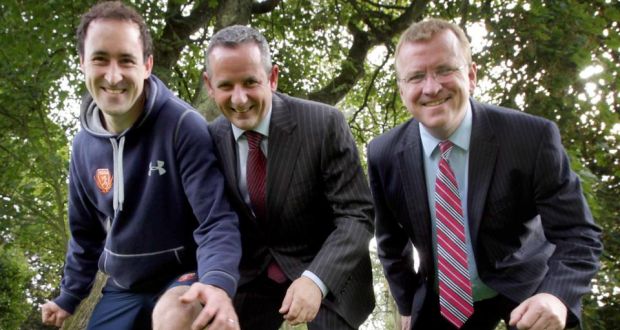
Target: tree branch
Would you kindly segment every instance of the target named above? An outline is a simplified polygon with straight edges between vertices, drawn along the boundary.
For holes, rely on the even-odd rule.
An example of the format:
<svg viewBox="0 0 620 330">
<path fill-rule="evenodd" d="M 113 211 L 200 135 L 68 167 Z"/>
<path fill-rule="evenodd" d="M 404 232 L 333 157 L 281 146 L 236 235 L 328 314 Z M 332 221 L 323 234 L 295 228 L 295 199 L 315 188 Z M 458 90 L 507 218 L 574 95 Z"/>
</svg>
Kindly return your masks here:
<svg viewBox="0 0 620 330">
<path fill-rule="evenodd" d="M 217 18 L 214 27 L 214 33 L 225 27 L 237 24 L 245 25 L 248 24 L 251 18 L 251 10 L 253 6 L 253 0 L 228 0 L 224 1 L 218 1 L 217 14 L 216 13 Z"/>
<path fill-rule="evenodd" d="M 469 20 L 469 1 L 467 0 L 463 0 L 461 4 L 460 10 L 460 14 L 461 18 L 459 25 L 463 30 L 463 31 L 467 31 L 466 26 L 466 25 Z"/>
<path fill-rule="evenodd" d="M 362 2 L 366 3 L 374 7 L 378 8 L 387 9 L 391 9 L 404 10 L 407 8 L 403 6 L 391 5 L 382 4 L 367 0 L 362 0 Z"/>
<path fill-rule="evenodd" d="M 168 2 L 166 22 L 161 37 L 155 41 L 155 70 L 163 81 L 168 81 L 174 64 L 178 61 L 181 51 L 190 41 L 190 36 L 200 28 L 206 25 L 211 19 L 215 10 L 211 8 L 209 0 L 197 0 L 192 10 L 188 16 L 183 16 L 180 2 L 172 1 Z"/>
<path fill-rule="evenodd" d="M 367 107 L 370 94 L 374 87 L 376 79 L 383 68 L 388 62 L 392 55 L 389 51 L 384 58 L 383 62 L 378 66 L 376 68 L 367 86 L 362 104 L 359 106 L 357 111 L 350 117 L 349 122 L 350 125 L 357 120 L 357 116 L 363 111 L 363 109 Z"/>
<path fill-rule="evenodd" d="M 266 0 L 268 1 L 258 2 L 253 2 L 251 8 L 251 14 L 264 14 L 272 11 L 280 4 L 281 0 Z"/>
<path fill-rule="evenodd" d="M 369 14 L 360 13 L 358 17 L 353 17 L 349 23 L 348 28 L 353 37 L 353 42 L 351 47 L 345 60 L 341 63 L 340 74 L 330 81 L 324 87 L 317 91 L 309 93 L 308 98 L 314 100 L 333 105 L 340 101 L 351 89 L 364 74 L 364 62 L 368 52 L 373 47 L 383 42 L 388 48 L 392 49 L 392 38 L 406 29 L 412 22 L 420 20 L 425 13 L 426 7 L 430 0 L 423 1 L 415 1 L 410 4 L 400 16 L 389 22 L 381 29 L 372 29 L 367 33 L 351 22 L 360 21 L 360 16 L 365 17 Z"/>
</svg>

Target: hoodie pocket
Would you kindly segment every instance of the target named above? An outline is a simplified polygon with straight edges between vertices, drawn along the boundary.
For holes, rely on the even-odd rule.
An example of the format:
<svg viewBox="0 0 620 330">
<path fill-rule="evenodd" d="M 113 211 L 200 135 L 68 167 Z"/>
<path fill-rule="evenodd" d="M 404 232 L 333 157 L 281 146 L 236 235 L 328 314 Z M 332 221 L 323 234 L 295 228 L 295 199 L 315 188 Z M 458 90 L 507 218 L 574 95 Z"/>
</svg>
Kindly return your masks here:
<svg viewBox="0 0 620 330">
<path fill-rule="evenodd" d="M 104 273 L 108 274 L 114 283 L 118 286 L 124 289 L 140 290 L 154 288 L 159 289 L 169 281 L 174 276 L 184 270 L 185 248 L 182 246 L 176 248 L 146 253 L 134 254 L 122 254 L 113 252 L 106 248 L 99 261 L 99 267 Z"/>
</svg>

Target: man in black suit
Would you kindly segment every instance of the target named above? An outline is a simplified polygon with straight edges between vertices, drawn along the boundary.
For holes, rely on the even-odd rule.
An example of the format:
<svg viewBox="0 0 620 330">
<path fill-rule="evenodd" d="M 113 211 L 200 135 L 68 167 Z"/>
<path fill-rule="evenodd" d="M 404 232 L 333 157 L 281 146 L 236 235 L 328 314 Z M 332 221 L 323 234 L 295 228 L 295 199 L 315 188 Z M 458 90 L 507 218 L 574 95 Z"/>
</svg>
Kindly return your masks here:
<svg viewBox="0 0 620 330">
<path fill-rule="evenodd" d="M 215 142 L 221 167 L 225 175 L 230 200 L 239 215 L 243 252 L 240 268 L 241 280 L 234 302 L 242 329 L 277 329 L 285 319 L 292 324 L 308 322 L 309 329 L 357 329 L 375 307 L 368 246 L 373 230 L 373 209 L 370 193 L 352 136 L 341 112 L 327 105 L 295 98 L 276 92 L 279 70 L 277 65 L 272 65 L 268 43 L 258 31 L 242 25 L 224 28 L 214 35 L 207 50 L 206 70 L 204 81 L 210 95 L 224 116 L 217 119 L 209 127 Z"/>
<path fill-rule="evenodd" d="M 581 190 L 579 180 L 569 167 L 569 161 L 561 143 L 557 126 L 548 120 L 513 110 L 479 103 L 469 97 L 476 85 L 476 65 L 472 63 L 469 43 L 464 33 L 457 25 L 436 18 L 411 25 L 400 40 L 394 57 L 401 99 L 414 118 L 371 141 L 368 150 L 369 176 L 375 204 L 378 253 L 400 313 L 403 329 L 494 329 L 501 318 L 517 329 L 560 329 L 580 323 L 580 298 L 589 291 L 589 283 L 599 266 L 598 259 L 601 252 L 600 229 L 595 225 Z M 418 251 L 419 269 L 413 270 L 412 245 Z"/>
</svg>

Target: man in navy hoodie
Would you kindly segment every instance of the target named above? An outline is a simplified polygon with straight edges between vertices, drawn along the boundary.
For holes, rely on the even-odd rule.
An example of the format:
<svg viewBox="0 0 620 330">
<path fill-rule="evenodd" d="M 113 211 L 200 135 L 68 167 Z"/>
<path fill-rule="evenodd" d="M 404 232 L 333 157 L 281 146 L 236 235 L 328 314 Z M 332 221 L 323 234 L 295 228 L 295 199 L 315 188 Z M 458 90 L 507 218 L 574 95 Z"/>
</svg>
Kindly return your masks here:
<svg viewBox="0 0 620 330">
<path fill-rule="evenodd" d="M 236 291 L 241 250 L 237 217 L 224 197 L 224 179 L 218 168 L 206 121 L 190 106 L 176 97 L 151 72 L 153 65 L 152 42 L 143 19 L 132 9 L 119 2 L 106 2 L 95 6 L 83 16 L 77 32 L 80 65 L 90 94 L 83 102 L 80 117 L 82 129 L 74 139 L 70 167 L 69 200 L 69 221 L 71 233 L 60 296 L 42 306 L 42 319 L 45 324 L 60 326 L 89 293 L 98 269 L 109 276 L 101 298 L 90 319 L 88 329 L 151 329 L 151 316 L 154 306 L 161 295 L 193 283 L 204 294 L 199 298 L 204 307 L 199 317 L 208 319 L 211 329 L 239 329 L 238 322 L 231 300 Z M 155 327 L 170 329 L 186 326 L 166 323 L 174 320 L 163 312 L 155 316 Z M 202 308 L 201 304 L 194 304 L 192 308 Z"/>
</svg>

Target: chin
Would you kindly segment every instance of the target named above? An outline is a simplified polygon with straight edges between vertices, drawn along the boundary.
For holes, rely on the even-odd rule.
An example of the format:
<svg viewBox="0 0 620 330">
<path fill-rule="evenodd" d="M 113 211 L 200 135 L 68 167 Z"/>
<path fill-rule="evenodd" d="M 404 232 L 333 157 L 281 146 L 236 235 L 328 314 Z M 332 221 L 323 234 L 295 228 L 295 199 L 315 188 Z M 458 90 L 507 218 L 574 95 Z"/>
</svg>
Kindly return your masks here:
<svg viewBox="0 0 620 330">
<path fill-rule="evenodd" d="M 250 130 L 254 128 L 255 127 L 254 123 L 245 120 L 241 121 L 232 120 L 233 124 L 237 127 L 244 130 Z"/>
</svg>

